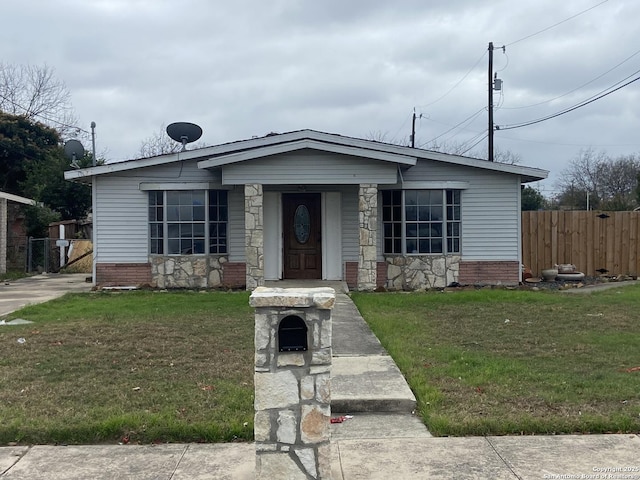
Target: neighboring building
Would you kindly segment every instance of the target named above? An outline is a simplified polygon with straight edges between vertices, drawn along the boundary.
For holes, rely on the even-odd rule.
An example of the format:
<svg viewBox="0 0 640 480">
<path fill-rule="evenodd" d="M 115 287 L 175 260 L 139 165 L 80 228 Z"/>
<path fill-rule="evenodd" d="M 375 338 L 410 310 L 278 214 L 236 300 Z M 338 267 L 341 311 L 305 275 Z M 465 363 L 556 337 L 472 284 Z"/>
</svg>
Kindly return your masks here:
<svg viewBox="0 0 640 480">
<path fill-rule="evenodd" d="M 255 287 L 270 279 L 310 279 L 345 280 L 352 289 L 371 290 L 381 285 L 389 289 L 419 290 L 452 284 L 518 284 L 521 275 L 520 204 L 521 184 L 546 178 L 548 171 L 493 162 L 307 130 L 303 130 L 182 152 L 65 172 L 65 179 L 94 184 L 95 283 L 125 285 L 146 283 L 163 288 Z"/>
<path fill-rule="evenodd" d="M 25 262 L 26 240 L 26 235 L 25 218 L 22 207 L 24 205 L 36 205 L 34 200 L 0 191 L 0 274 L 5 274 L 8 267 L 13 268 L 24 268 Z"/>
</svg>

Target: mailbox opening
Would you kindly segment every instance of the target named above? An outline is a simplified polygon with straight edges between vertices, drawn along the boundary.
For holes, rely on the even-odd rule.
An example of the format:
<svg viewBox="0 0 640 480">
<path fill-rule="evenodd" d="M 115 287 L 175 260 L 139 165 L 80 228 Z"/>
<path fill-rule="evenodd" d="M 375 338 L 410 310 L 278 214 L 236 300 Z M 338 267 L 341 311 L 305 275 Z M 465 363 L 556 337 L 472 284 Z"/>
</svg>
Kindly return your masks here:
<svg viewBox="0 0 640 480">
<path fill-rule="evenodd" d="M 289 315 L 281 320 L 278 330 L 278 337 L 279 351 L 283 352 L 308 351 L 307 327 L 303 319 L 295 315 Z"/>
</svg>

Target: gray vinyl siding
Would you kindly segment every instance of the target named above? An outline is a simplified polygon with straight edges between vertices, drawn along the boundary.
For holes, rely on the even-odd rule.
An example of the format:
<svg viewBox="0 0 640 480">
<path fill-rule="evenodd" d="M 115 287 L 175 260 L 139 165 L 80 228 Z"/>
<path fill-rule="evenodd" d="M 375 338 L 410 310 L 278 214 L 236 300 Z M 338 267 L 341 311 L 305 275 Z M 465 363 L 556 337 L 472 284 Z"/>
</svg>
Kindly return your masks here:
<svg viewBox="0 0 640 480">
<path fill-rule="evenodd" d="M 246 245 L 245 236 L 245 223 L 244 214 L 245 210 L 244 199 L 244 186 L 237 186 L 228 192 L 229 211 L 228 235 L 229 249 L 229 261 L 234 262 L 245 262 L 245 249 Z"/>
<path fill-rule="evenodd" d="M 358 261 L 359 255 L 359 220 L 358 207 L 359 203 L 358 196 L 358 186 L 345 188 L 342 193 L 342 239 L 343 261 Z"/>
<path fill-rule="evenodd" d="M 301 184 L 321 184 L 338 185 L 368 183 L 395 183 L 397 167 L 394 163 L 349 156 L 308 150 L 288 153 L 223 166 L 223 182 L 228 185 L 253 183 L 294 185 Z"/>
<path fill-rule="evenodd" d="M 198 169 L 195 161 L 164 165 L 98 176 L 96 183 L 97 207 L 94 217 L 96 238 L 96 263 L 132 263 L 147 262 L 149 255 L 148 226 L 148 192 L 139 190 L 142 182 L 215 182 L 220 180 L 220 174 Z"/>
<path fill-rule="evenodd" d="M 139 190 L 140 178 L 120 176 L 102 176 L 97 178 L 97 211 L 94 216 L 96 241 L 96 263 L 136 263 L 148 261 L 148 193 Z"/>
<path fill-rule="evenodd" d="M 402 174 L 404 181 L 459 181 L 468 182 L 469 187 L 462 191 L 462 243 L 461 247 L 463 259 L 468 260 L 518 260 L 520 244 L 519 234 L 520 214 L 519 208 L 520 178 L 516 175 L 500 173 L 430 161 L 419 161 L 417 165 Z"/>
</svg>

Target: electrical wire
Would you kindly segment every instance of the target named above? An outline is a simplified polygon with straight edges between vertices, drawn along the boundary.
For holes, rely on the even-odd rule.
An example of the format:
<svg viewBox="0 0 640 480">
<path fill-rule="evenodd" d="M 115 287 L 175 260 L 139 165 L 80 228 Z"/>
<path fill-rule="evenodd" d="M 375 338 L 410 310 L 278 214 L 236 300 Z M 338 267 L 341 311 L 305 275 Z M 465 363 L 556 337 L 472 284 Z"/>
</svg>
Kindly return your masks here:
<svg viewBox="0 0 640 480">
<path fill-rule="evenodd" d="M 425 108 L 433 105 L 443 99 L 462 83 L 477 66 L 483 59 L 487 53 L 485 50 L 482 55 L 474 64 L 463 76 L 460 80 L 459 80 L 444 94 L 433 101 L 424 105 L 417 105 L 416 108 Z"/>
<path fill-rule="evenodd" d="M 593 96 L 573 106 L 551 115 L 546 116 L 541 118 L 521 123 L 502 126 L 499 126 L 498 130 L 508 130 L 528 126 L 546 121 L 560 116 L 578 109 L 603 98 L 639 80 L 640 80 L 640 76 L 639 76 L 615 88 L 611 89 L 613 86 L 608 88 Z M 640 72 L 640 69 L 614 85 L 617 85 L 623 81 Z"/>
<path fill-rule="evenodd" d="M 552 29 L 577 17 L 594 9 L 608 2 L 610 0 L 603 0 L 603 1 L 589 8 L 567 18 L 561 21 L 543 29 L 514 41 L 504 45 L 506 46 L 511 46 L 528 39 L 538 35 Z"/>
<path fill-rule="evenodd" d="M 587 86 L 606 75 L 630 60 L 637 55 L 640 54 L 640 50 L 638 50 L 631 55 L 608 70 L 596 77 L 589 81 L 563 94 L 545 101 L 534 104 L 524 106 L 512 107 L 503 107 L 501 108 L 509 110 L 529 108 L 542 105 L 564 97 L 581 89 Z"/>
<path fill-rule="evenodd" d="M 443 136 L 447 134 L 464 124 L 475 119 L 478 115 L 484 111 L 486 111 L 486 107 L 482 107 L 482 108 L 452 127 L 444 132 L 428 141 L 422 143 L 419 147 L 426 145 L 435 141 Z"/>
<path fill-rule="evenodd" d="M 468 148 L 461 152 L 459 155 L 463 155 L 474 148 L 479 144 L 485 140 L 488 136 L 488 134 L 484 134 L 484 136 L 479 140 Z"/>
</svg>

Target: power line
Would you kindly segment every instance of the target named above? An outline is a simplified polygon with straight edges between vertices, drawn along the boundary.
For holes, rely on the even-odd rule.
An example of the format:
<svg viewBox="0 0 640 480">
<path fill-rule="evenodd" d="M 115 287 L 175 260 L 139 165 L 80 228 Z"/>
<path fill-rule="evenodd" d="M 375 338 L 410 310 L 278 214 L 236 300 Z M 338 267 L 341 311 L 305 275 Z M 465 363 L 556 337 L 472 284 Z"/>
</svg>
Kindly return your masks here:
<svg viewBox="0 0 640 480">
<path fill-rule="evenodd" d="M 583 101 L 573 106 L 551 115 L 546 116 L 538 119 L 520 123 L 502 126 L 497 129 L 501 130 L 508 130 L 528 126 L 546 121 L 557 117 L 578 109 L 605 97 L 639 80 L 640 80 L 640 76 L 639 76 L 611 90 L 606 89 L 596 96 Z M 620 81 L 625 80 L 633 75 L 637 74 L 640 70 L 638 70 L 631 75 Z"/>
<path fill-rule="evenodd" d="M 421 147 L 428 144 L 449 133 L 455 129 L 468 122 L 474 119 L 481 113 L 486 110 L 486 107 L 482 107 L 482 108 L 452 127 L 439 135 L 426 142 L 424 142 L 419 146 Z"/>
<path fill-rule="evenodd" d="M 482 142 L 488 137 L 488 134 L 486 134 L 478 141 L 462 152 L 458 155 L 463 155 L 474 148 L 475 147 Z"/>
<path fill-rule="evenodd" d="M 521 38 L 515 41 L 509 43 L 504 46 L 511 46 L 515 44 L 538 35 L 554 28 L 596 8 L 603 4 L 608 2 L 608 0 L 605 0 L 589 8 L 567 18 L 563 20 L 541 30 Z"/>
<path fill-rule="evenodd" d="M 444 98 L 448 95 L 464 81 L 483 59 L 486 54 L 486 50 L 482 55 L 466 73 L 445 93 L 439 97 L 435 100 L 427 104 L 423 105 L 417 105 L 416 108 L 425 108 L 435 104 Z"/>
<path fill-rule="evenodd" d="M 638 50 L 631 55 L 608 70 L 598 76 L 587 82 L 563 94 L 545 101 L 534 104 L 524 106 L 514 107 L 502 107 L 503 109 L 508 110 L 520 109 L 529 108 L 542 105 L 564 97 L 581 89 L 601 78 L 607 74 L 611 72 L 631 59 L 640 53 L 640 50 Z"/>
</svg>

